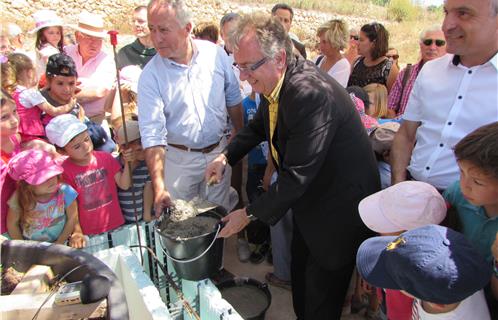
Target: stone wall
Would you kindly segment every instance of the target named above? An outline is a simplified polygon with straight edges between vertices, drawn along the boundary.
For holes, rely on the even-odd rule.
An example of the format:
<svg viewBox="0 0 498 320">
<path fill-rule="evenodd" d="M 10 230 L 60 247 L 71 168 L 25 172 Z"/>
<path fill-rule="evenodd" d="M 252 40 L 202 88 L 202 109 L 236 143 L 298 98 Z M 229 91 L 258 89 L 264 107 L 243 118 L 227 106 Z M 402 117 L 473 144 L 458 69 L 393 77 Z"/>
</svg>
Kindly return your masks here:
<svg viewBox="0 0 498 320">
<path fill-rule="evenodd" d="M 2 0 L 0 7 L 2 14 L 2 22 L 11 21 L 16 23 L 26 30 L 33 29 L 34 23 L 31 14 L 41 9 L 53 9 L 62 17 L 67 24 L 76 24 L 77 14 L 83 10 L 100 13 L 104 16 L 108 29 L 116 29 L 122 33 L 130 33 L 130 15 L 134 7 L 148 3 L 141 0 L 36 0 Z M 295 10 L 295 15 L 292 32 L 296 34 L 304 41 L 308 48 L 314 44 L 316 28 L 323 22 L 332 18 L 341 18 L 347 21 L 351 27 L 358 27 L 371 21 L 369 17 L 345 16 L 332 15 L 327 13 L 301 10 Z M 218 0 L 186 0 L 186 4 L 193 11 L 194 22 L 207 21 L 218 21 L 226 12 L 247 12 L 255 10 L 270 12 L 271 5 L 259 4 L 244 5 L 233 2 Z"/>
</svg>

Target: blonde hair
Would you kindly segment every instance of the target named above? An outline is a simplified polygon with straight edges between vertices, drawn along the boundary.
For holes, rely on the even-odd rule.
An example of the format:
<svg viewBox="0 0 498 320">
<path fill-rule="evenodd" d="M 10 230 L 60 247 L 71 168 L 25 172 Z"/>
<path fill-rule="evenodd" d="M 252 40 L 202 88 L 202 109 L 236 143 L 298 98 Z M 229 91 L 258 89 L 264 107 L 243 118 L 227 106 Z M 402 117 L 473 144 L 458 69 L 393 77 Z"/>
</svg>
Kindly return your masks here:
<svg viewBox="0 0 498 320">
<path fill-rule="evenodd" d="M 14 92 L 18 84 L 18 78 L 20 74 L 24 71 L 34 69 L 34 65 L 30 58 L 24 54 L 18 53 L 14 53 L 7 56 L 7 61 L 1 64 L 1 84 L 2 88 L 8 93 L 12 95 Z"/>
<path fill-rule="evenodd" d="M 33 210 L 35 209 L 37 201 L 36 195 L 35 195 L 33 190 L 33 186 L 24 180 L 20 180 L 17 185 L 17 189 L 16 190 L 18 199 L 18 203 L 20 210 L 20 222 L 23 224 L 28 224 L 33 219 L 33 215 L 37 212 Z M 59 183 L 61 180 L 61 175 L 57 176 Z"/>
<path fill-rule="evenodd" d="M 386 86 L 378 83 L 372 83 L 362 87 L 368 94 L 372 94 L 374 101 L 371 101 L 371 106 L 366 106 L 366 108 L 375 108 L 375 112 L 372 113 L 371 116 L 377 118 L 381 118 L 386 117 L 388 113 L 387 102 L 388 98 L 388 94 Z"/>
<path fill-rule="evenodd" d="M 342 50 L 346 48 L 348 44 L 349 37 L 349 33 L 347 24 L 345 21 L 338 19 L 334 19 L 326 22 L 319 27 L 317 31 L 316 35 L 320 37 L 323 34 L 332 47 L 339 49 L 337 50 Z"/>
</svg>

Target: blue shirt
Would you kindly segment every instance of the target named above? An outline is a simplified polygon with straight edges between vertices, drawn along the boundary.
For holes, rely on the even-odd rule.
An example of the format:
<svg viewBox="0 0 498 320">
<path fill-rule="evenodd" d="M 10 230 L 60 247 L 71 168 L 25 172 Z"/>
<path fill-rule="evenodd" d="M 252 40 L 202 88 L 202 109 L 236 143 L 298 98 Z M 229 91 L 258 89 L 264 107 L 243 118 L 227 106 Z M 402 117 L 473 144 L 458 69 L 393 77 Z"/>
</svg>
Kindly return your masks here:
<svg viewBox="0 0 498 320">
<path fill-rule="evenodd" d="M 248 166 L 250 167 L 256 165 L 266 165 L 267 161 L 268 149 L 268 142 L 264 141 L 250 151 L 248 155 Z M 251 99 L 250 96 L 243 99 L 242 104 L 244 111 L 244 125 L 247 125 L 249 121 L 251 121 L 256 113 L 258 108 L 256 101 Z"/>
<path fill-rule="evenodd" d="M 136 204 L 137 217 L 140 221 L 143 217 L 144 193 L 144 189 L 146 182 L 151 181 L 148 169 L 146 165 L 145 161 L 141 161 L 134 169 L 132 173 L 132 185 L 128 190 L 123 190 L 118 187 L 118 197 L 120 206 L 125 220 L 129 222 L 135 222 L 135 206 Z M 120 162 L 124 164 L 123 160 L 119 157 Z"/>
<path fill-rule="evenodd" d="M 498 217 L 489 218 L 486 213 L 484 207 L 473 205 L 464 198 L 460 188 L 460 183 L 457 181 L 444 191 L 443 196 L 452 206 L 456 208 L 459 219 L 461 223 L 462 232 L 486 259 L 486 260 L 491 262 L 493 258 L 491 251 L 491 247 L 495 239 L 498 228 Z"/>
<path fill-rule="evenodd" d="M 182 145 L 192 148 L 203 148 L 219 142 L 222 137 L 227 126 L 228 113 L 227 108 L 237 106 L 242 100 L 238 81 L 234 74 L 232 67 L 226 54 L 221 47 L 207 41 L 199 40 L 192 40 L 193 55 L 189 65 L 180 64 L 156 54 L 145 67 L 140 77 L 138 85 L 138 116 L 143 148 L 148 148 L 169 143 Z"/>
<path fill-rule="evenodd" d="M 70 185 L 61 183 L 59 189 L 52 198 L 45 202 L 36 202 L 34 209 L 28 214 L 26 219 L 20 223 L 21 230 L 24 238 L 28 240 L 54 242 L 58 239 L 64 228 L 66 221 L 66 210 L 68 206 L 72 204 L 75 200 L 78 194 Z M 9 200 L 8 204 L 11 209 L 15 211 L 20 211 L 17 190 Z"/>
</svg>

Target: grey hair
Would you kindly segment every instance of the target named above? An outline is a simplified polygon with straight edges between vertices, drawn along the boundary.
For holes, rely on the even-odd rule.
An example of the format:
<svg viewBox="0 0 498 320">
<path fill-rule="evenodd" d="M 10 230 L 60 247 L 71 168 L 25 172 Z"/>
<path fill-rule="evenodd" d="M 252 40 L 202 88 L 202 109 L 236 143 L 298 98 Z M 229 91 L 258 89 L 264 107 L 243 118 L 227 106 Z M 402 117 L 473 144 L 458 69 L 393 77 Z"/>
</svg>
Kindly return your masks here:
<svg viewBox="0 0 498 320">
<path fill-rule="evenodd" d="M 186 26 L 187 24 L 192 22 L 192 15 L 186 6 L 183 0 L 151 0 L 147 6 L 149 11 L 150 11 L 153 6 L 162 6 L 166 7 L 170 6 L 175 12 L 175 16 L 179 22 L 182 27 Z"/>
<path fill-rule="evenodd" d="M 422 41 L 424 40 L 427 33 L 434 32 L 442 31 L 442 29 L 441 25 L 434 24 L 434 25 L 425 28 L 420 32 L 419 37 L 420 41 Z"/>
<path fill-rule="evenodd" d="M 220 29 L 222 29 L 225 24 L 230 22 L 236 20 L 240 19 L 241 17 L 238 13 L 232 12 L 226 14 L 221 18 L 220 23 Z"/>
<path fill-rule="evenodd" d="M 293 51 L 293 45 L 291 39 L 281 23 L 276 19 L 265 13 L 258 12 L 249 14 L 243 16 L 235 28 L 230 32 L 229 37 L 230 43 L 233 44 L 235 50 L 239 50 L 239 44 L 242 38 L 250 32 L 254 31 L 256 35 L 256 39 L 261 49 L 264 56 L 273 59 L 283 48 L 286 53 L 286 64 L 288 65 L 294 60 Z"/>
</svg>

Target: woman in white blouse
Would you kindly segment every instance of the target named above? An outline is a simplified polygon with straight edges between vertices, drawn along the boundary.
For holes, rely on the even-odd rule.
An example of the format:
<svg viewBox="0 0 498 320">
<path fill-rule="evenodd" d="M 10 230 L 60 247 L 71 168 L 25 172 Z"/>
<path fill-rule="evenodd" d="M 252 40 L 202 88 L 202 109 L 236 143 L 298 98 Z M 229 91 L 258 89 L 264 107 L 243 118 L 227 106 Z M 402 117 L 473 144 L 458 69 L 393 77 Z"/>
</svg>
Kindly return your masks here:
<svg viewBox="0 0 498 320">
<path fill-rule="evenodd" d="M 351 69 L 350 64 L 346 58 L 341 53 L 347 46 L 349 38 L 349 34 L 347 24 L 342 20 L 333 19 L 326 22 L 319 27 L 317 31 L 317 36 L 319 39 L 319 48 L 322 55 L 318 56 L 316 60 L 317 66 L 322 70 L 327 73 L 337 81 L 344 87 L 346 87 L 350 75 Z"/>
</svg>

